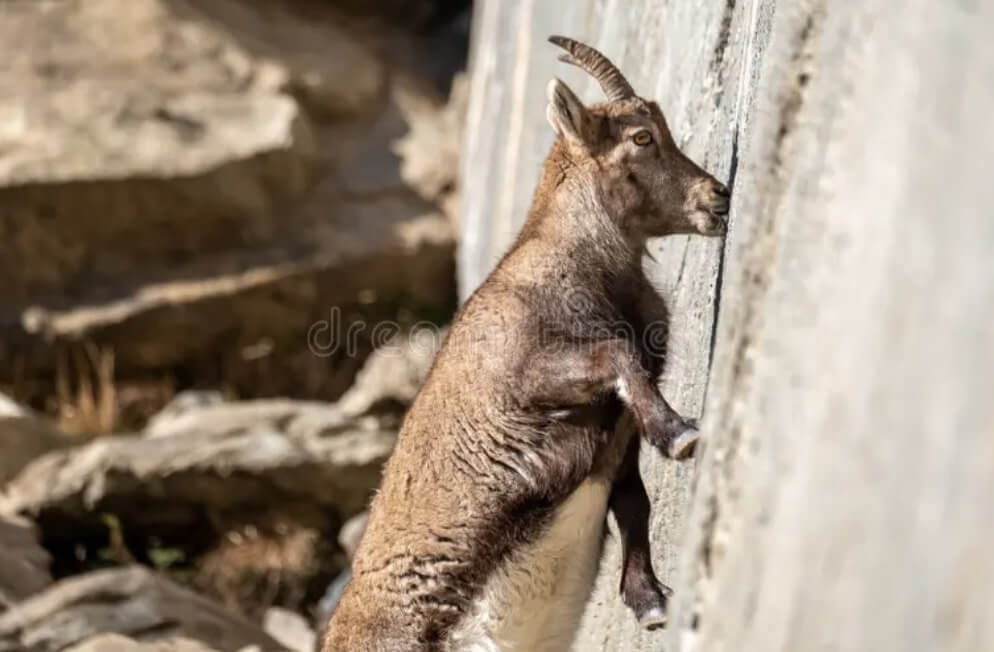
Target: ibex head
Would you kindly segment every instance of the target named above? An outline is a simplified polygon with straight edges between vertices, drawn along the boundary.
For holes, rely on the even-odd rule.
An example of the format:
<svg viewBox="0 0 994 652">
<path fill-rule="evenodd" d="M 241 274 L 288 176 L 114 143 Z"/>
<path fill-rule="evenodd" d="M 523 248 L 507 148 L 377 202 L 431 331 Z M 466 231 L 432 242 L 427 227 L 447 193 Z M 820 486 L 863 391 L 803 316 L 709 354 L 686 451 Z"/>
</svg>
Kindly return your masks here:
<svg viewBox="0 0 994 652">
<path fill-rule="evenodd" d="M 572 164 L 595 171 L 594 177 L 599 185 L 601 200 L 610 215 L 617 220 L 625 236 L 635 239 L 674 233 L 696 233 L 717 236 L 725 232 L 725 220 L 729 207 L 729 192 L 726 187 L 684 155 L 675 144 L 658 103 L 639 97 L 619 70 L 603 54 L 588 46 L 560 35 L 548 39 L 568 52 L 559 58 L 581 68 L 598 81 L 608 99 L 607 103 L 586 107 L 565 83 L 554 78 L 547 87 L 547 118 L 565 144 L 566 153 Z"/>
</svg>

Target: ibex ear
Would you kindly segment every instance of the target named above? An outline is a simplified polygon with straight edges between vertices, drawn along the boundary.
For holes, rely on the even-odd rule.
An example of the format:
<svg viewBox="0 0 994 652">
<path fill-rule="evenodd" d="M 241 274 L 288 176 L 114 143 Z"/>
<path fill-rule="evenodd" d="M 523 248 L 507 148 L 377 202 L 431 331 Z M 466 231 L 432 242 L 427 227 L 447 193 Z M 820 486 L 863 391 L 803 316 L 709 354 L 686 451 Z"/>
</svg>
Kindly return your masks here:
<svg viewBox="0 0 994 652">
<path fill-rule="evenodd" d="M 548 102 L 546 110 L 547 119 L 559 135 L 579 145 L 586 145 L 587 136 L 590 132 L 591 117 L 585 106 L 571 89 L 559 79 L 553 78 L 546 87 Z"/>
</svg>

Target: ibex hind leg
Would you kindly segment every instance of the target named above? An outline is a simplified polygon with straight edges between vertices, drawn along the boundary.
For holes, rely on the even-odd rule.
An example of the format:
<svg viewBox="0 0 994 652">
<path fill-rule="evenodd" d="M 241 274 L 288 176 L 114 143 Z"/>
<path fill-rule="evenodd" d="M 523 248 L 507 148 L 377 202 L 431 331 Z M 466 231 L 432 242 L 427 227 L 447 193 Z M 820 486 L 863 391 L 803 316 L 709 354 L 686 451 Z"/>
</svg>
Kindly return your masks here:
<svg viewBox="0 0 994 652">
<path fill-rule="evenodd" d="M 650 503 L 638 467 L 640 438 L 632 437 L 612 489 L 609 501 L 610 510 L 614 513 L 620 531 L 623 557 L 623 564 L 620 590 L 622 599 L 633 611 L 640 624 L 645 628 L 651 630 L 663 627 L 667 620 L 667 603 L 671 590 L 659 581 L 652 566 L 648 527 L 650 512 Z"/>
</svg>

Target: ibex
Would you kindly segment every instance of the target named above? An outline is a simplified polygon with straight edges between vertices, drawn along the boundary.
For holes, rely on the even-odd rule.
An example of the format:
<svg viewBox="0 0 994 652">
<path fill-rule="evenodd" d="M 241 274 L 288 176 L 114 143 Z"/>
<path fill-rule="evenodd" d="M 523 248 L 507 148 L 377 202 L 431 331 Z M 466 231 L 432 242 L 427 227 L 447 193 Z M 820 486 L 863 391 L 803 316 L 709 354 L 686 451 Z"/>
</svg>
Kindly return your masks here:
<svg viewBox="0 0 994 652">
<path fill-rule="evenodd" d="M 668 589 L 656 580 L 649 557 L 648 500 L 636 465 L 639 437 L 677 458 L 697 441 L 697 429 L 673 410 L 654 385 L 664 354 L 645 345 L 665 329 L 665 308 L 640 269 L 646 238 L 681 233 L 722 235 L 730 199 L 726 188 L 677 149 L 658 104 L 638 96 L 618 69 L 598 50 L 556 35 L 549 40 L 567 51 L 560 57 L 598 80 L 609 102 L 588 107 L 558 78 L 548 84 L 547 118 L 557 133 L 525 224 L 509 251 L 458 313 L 431 370 L 405 418 L 353 566 L 353 577 L 330 621 L 323 643 L 323 652 L 558 652 L 568 649 L 593 584 L 609 506 L 618 521 L 624 553 L 621 593 L 645 627 L 664 623 Z"/>
</svg>

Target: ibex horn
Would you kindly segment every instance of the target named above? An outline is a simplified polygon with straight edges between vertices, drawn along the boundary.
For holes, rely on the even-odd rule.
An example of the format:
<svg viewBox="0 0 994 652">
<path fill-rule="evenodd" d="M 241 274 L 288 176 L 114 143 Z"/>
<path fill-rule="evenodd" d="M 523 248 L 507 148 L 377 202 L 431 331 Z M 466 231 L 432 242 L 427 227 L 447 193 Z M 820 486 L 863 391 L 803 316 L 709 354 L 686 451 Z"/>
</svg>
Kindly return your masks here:
<svg viewBox="0 0 994 652">
<path fill-rule="evenodd" d="M 578 67 L 585 71 L 598 81 L 609 101 L 613 102 L 623 100 L 635 96 L 633 88 L 614 64 L 606 57 L 594 48 L 569 38 L 554 35 L 549 37 L 550 42 L 566 50 L 568 54 L 560 55 L 560 60 Z"/>
</svg>

